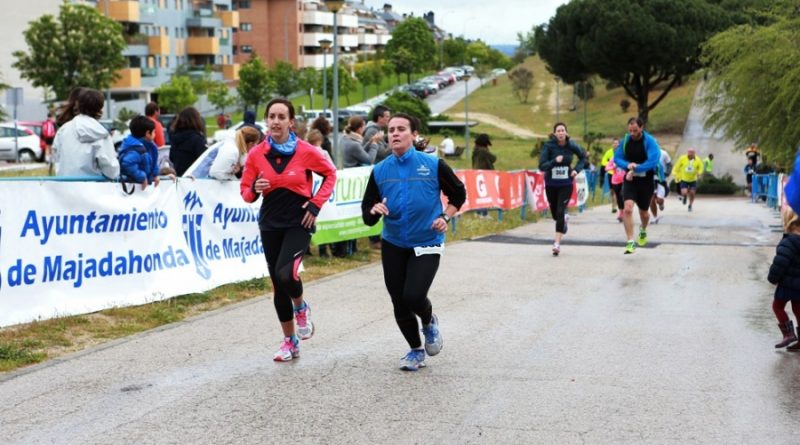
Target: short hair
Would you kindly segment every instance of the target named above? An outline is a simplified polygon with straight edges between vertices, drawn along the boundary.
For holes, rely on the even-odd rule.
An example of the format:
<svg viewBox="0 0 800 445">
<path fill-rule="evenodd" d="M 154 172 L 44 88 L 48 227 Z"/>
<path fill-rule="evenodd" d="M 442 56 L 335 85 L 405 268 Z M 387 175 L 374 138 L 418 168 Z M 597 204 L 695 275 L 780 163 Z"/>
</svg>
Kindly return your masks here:
<svg viewBox="0 0 800 445">
<path fill-rule="evenodd" d="M 102 112 L 104 104 L 104 99 L 103 95 L 100 91 L 92 89 L 87 89 L 81 93 L 78 98 L 78 110 L 80 114 L 86 115 L 97 119 L 102 116 Z"/>
<path fill-rule="evenodd" d="M 324 136 L 330 134 L 332 130 L 331 124 L 324 115 L 319 115 L 312 123 L 311 128 L 314 129 L 319 130 Z"/>
<path fill-rule="evenodd" d="M 324 139 L 324 138 L 323 134 L 318 130 L 317 129 L 313 129 L 308 132 L 306 141 L 314 145 L 320 146 Z"/>
<path fill-rule="evenodd" d="M 191 129 L 205 135 L 205 127 L 201 116 L 196 108 L 189 106 L 180 111 L 171 124 L 170 129 L 173 133 L 179 130 Z"/>
<path fill-rule="evenodd" d="M 378 105 L 372 110 L 372 114 L 371 118 L 372 122 L 377 122 L 379 118 L 381 118 L 386 111 L 387 113 L 387 111 L 391 113 L 391 109 L 384 105 Z"/>
<path fill-rule="evenodd" d="M 557 127 L 562 126 L 564 127 L 565 131 L 569 129 L 568 128 L 567 125 L 563 122 L 557 122 L 553 127 L 554 134 L 557 128 Z"/>
<path fill-rule="evenodd" d="M 356 131 L 364 126 L 364 120 L 360 116 L 354 115 L 349 118 L 348 123 L 346 130 L 347 133 L 351 133 Z"/>
<path fill-rule="evenodd" d="M 409 123 L 410 128 L 412 132 L 418 132 L 420 125 L 419 120 L 415 117 L 408 114 L 402 112 L 398 112 L 389 119 L 392 120 L 398 118 L 406 119 Z"/>
<path fill-rule="evenodd" d="M 129 128 L 132 136 L 138 139 L 144 137 L 147 133 L 155 130 L 155 124 L 152 120 L 145 116 L 141 115 L 137 115 L 130 121 Z"/>
<path fill-rule="evenodd" d="M 634 122 L 641 128 L 644 128 L 644 120 L 639 117 L 632 117 L 628 119 L 627 125 L 629 125 Z"/>
<path fill-rule="evenodd" d="M 284 98 L 274 98 L 267 104 L 264 115 L 264 118 L 267 119 L 270 109 L 273 105 L 277 104 L 281 104 L 285 105 L 288 109 L 290 119 L 295 119 L 295 111 L 292 103 L 288 99 Z"/>
<path fill-rule="evenodd" d="M 146 105 L 145 110 L 145 115 L 148 116 L 152 116 L 156 114 L 160 109 L 159 105 L 156 102 L 152 101 Z"/>
</svg>

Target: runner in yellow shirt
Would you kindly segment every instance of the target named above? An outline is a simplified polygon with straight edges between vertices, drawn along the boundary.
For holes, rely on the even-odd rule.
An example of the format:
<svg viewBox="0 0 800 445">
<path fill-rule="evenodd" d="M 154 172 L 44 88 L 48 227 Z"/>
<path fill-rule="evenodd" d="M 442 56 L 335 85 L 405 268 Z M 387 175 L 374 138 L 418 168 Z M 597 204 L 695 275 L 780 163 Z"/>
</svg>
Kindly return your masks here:
<svg viewBox="0 0 800 445">
<path fill-rule="evenodd" d="M 601 166 L 604 172 L 604 176 L 601 180 L 600 187 L 602 188 L 604 183 L 601 181 L 608 181 L 612 208 L 612 213 L 617 213 L 616 205 L 617 201 L 616 193 L 611 186 L 611 178 L 614 173 L 614 169 L 605 169 L 610 160 L 613 159 L 615 151 L 619 144 L 619 138 L 614 138 L 612 142 L 612 147 L 606 151 L 601 160 Z"/>
<path fill-rule="evenodd" d="M 703 163 L 696 155 L 695 148 L 689 147 L 686 154 L 681 156 L 675 164 L 672 173 L 679 182 L 680 193 L 683 198 L 683 203 L 687 204 L 687 196 L 689 201 L 688 211 L 691 212 L 696 193 L 697 183 L 698 178 L 703 174 Z"/>
</svg>

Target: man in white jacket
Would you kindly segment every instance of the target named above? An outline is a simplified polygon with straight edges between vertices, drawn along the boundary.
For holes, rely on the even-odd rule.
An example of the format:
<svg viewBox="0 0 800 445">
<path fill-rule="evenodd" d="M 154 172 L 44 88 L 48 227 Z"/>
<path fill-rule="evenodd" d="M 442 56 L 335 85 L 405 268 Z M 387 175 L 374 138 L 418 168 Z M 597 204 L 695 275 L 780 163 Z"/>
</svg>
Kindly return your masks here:
<svg viewBox="0 0 800 445">
<path fill-rule="evenodd" d="M 97 120 L 102 114 L 104 103 L 103 95 L 99 91 L 88 89 L 78 97 L 78 109 L 79 115 L 59 128 L 53 143 L 53 152 L 55 159 L 55 176 L 103 176 L 112 180 L 118 177 L 120 172 L 120 167 L 110 134 Z"/>
</svg>

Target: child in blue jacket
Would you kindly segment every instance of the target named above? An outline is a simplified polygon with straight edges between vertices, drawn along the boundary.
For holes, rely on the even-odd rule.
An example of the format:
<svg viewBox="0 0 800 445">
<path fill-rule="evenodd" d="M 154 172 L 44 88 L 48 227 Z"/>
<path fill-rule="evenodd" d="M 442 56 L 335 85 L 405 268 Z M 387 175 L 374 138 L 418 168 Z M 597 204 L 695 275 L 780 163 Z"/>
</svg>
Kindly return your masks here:
<svg viewBox="0 0 800 445">
<path fill-rule="evenodd" d="M 158 187 L 159 181 L 158 150 L 153 141 L 155 132 L 155 123 L 145 116 L 139 115 L 132 119 L 129 126 L 131 134 L 125 138 L 122 142 L 118 156 L 120 165 L 121 181 L 142 184 L 142 191 L 151 183 Z"/>
</svg>

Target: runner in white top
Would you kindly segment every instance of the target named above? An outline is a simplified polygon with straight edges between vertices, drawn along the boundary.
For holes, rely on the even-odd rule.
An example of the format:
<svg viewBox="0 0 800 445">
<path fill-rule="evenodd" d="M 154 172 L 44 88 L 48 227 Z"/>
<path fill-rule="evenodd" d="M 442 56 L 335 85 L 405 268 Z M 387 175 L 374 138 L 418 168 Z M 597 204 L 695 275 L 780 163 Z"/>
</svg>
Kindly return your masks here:
<svg viewBox="0 0 800 445">
<path fill-rule="evenodd" d="M 657 214 L 659 210 L 664 211 L 665 199 L 669 192 L 669 187 L 667 179 L 672 169 L 671 158 L 666 150 L 661 149 L 661 155 L 657 172 L 654 177 L 655 185 L 655 190 L 650 205 L 650 210 L 653 217 L 651 222 L 656 225 L 659 221 L 661 217 Z"/>
</svg>

